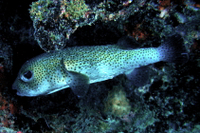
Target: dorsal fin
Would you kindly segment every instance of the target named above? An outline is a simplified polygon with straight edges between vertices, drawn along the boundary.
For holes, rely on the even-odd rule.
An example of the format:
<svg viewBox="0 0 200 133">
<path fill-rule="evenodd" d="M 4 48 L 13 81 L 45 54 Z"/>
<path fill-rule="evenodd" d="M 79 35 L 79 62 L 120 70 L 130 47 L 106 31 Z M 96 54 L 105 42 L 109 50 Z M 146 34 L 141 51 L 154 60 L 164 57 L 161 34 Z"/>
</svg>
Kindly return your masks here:
<svg viewBox="0 0 200 133">
<path fill-rule="evenodd" d="M 117 47 L 118 46 L 122 49 L 135 49 L 140 47 L 140 45 L 133 37 L 129 36 L 125 36 L 121 38 L 120 38 L 117 43 Z"/>
</svg>

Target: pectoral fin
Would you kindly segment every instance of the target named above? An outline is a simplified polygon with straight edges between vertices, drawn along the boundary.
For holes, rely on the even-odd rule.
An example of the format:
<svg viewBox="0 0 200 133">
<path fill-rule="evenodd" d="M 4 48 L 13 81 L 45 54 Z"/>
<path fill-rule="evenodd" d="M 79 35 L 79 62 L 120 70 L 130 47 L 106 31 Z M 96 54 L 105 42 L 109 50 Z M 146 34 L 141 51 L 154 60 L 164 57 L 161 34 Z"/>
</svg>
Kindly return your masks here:
<svg viewBox="0 0 200 133">
<path fill-rule="evenodd" d="M 72 90 L 76 96 L 77 95 L 79 97 L 84 97 L 86 94 L 88 90 L 89 86 L 89 77 L 83 74 L 73 71 L 66 70 L 68 69 L 65 67 L 65 63 L 64 63 L 62 58 L 62 63 L 64 67 L 66 74 L 69 75 L 70 79 L 71 77 L 71 81 L 69 85 Z"/>
<path fill-rule="evenodd" d="M 85 96 L 88 90 L 89 86 L 89 78 L 85 75 L 80 73 L 69 71 L 68 72 L 69 74 L 72 78 L 72 82 L 71 80 L 70 86 L 75 95 L 79 96 L 77 97 L 81 97 Z"/>
</svg>

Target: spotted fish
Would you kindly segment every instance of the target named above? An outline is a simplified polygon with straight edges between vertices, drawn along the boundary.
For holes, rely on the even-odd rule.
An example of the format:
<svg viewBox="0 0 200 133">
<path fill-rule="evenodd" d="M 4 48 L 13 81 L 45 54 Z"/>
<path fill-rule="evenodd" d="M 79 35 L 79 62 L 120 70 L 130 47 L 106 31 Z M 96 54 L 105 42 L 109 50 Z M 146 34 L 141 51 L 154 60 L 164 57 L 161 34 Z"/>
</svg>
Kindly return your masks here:
<svg viewBox="0 0 200 133">
<path fill-rule="evenodd" d="M 175 36 L 168 37 L 166 41 L 158 47 L 142 48 L 130 49 L 132 48 L 124 48 L 120 45 L 89 46 L 73 47 L 67 48 L 63 50 L 58 50 L 53 52 L 47 53 L 42 54 L 32 59 L 27 61 L 21 68 L 15 81 L 13 85 L 13 89 L 17 90 L 17 95 L 22 96 L 30 96 L 28 97 L 50 94 L 63 89 L 70 87 L 74 93 L 79 97 L 83 97 L 87 92 L 89 83 L 90 84 L 107 80 L 121 74 L 126 74 L 128 79 L 135 81 L 134 75 L 138 75 L 136 71 L 143 66 L 147 66 L 147 65 L 161 61 L 172 62 L 181 62 L 187 60 L 187 52 L 183 46 L 183 42 L 182 38 L 178 35 L 173 35 Z M 127 43 L 123 40 L 123 44 Z"/>
</svg>

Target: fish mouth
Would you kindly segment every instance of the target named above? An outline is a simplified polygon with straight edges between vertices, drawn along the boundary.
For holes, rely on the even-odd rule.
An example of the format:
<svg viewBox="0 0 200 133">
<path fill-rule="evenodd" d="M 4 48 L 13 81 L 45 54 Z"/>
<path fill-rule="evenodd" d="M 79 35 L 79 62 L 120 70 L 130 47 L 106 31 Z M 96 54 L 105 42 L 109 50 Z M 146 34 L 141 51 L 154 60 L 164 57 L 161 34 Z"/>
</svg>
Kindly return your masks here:
<svg viewBox="0 0 200 133">
<path fill-rule="evenodd" d="M 16 83 L 13 83 L 12 88 L 13 90 L 17 90 L 17 88 L 15 84 Z"/>
<path fill-rule="evenodd" d="M 18 91 L 15 93 L 19 96 L 30 96 L 26 94 L 27 93 L 21 92 L 20 93 L 19 88 L 14 84 L 16 83 L 13 83 L 12 88 L 12 89 Z"/>
<path fill-rule="evenodd" d="M 17 93 L 15 93 L 19 96 L 26 97 L 34 97 L 38 95 L 32 95 L 28 93 L 24 92 L 17 91 Z"/>
<path fill-rule="evenodd" d="M 15 92 L 16 91 L 17 96 L 19 92 L 18 91 L 18 87 L 16 87 L 15 83 L 13 83 L 12 88 Z"/>
<path fill-rule="evenodd" d="M 12 85 L 12 89 L 15 90 L 17 90 L 18 92 L 19 88 L 17 81 L 16 79 Z"/>
<path fill-rule="evenodd" d="M 19 96 L 28 96 L 23 94 L 24 93 L 17 92 L 16 94 Z"/>
</svg>

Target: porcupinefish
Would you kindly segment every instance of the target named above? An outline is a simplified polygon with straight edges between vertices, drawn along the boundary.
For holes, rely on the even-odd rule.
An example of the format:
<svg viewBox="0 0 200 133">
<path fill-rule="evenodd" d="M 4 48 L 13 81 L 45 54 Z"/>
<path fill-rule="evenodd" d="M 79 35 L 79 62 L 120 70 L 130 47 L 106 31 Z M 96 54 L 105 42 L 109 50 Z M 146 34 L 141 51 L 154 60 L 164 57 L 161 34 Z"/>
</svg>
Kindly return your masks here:
<svg viewBox="0 0 200 133">
<path fill-rule="evenodd" d="M 63 89 L 70 87 L 74 93 L 79 97 L 83 97 L 87 92 L 89 83 L 90 84 L 107 80 L 121 74 L 126 74 L 127 78 L 134 81 L 134 75 L 137 75 L 135 71 L 139 68 L 154 63 L 161 61 L 170 62 L 181 62 L 186 60 L 187 56 L 187 52 L 183 44 L 183 39 L 178 35 L 173 35 L 175 36 L 168 37 L 165 42 L 158 47 L 142 48 L 131 49 L 129 48 L 123 48 L 119 45 L 88 46 L 70 47 L 65 49 L 47 53 L 42 54 L 32 59 L 27 61 L 21 68 L 15 81 L 13 84 L 12 88 L 17 90 L 17 95 L 22 96 L 27 96 L 29 97 L 50 94 Z"/>
</svg>

